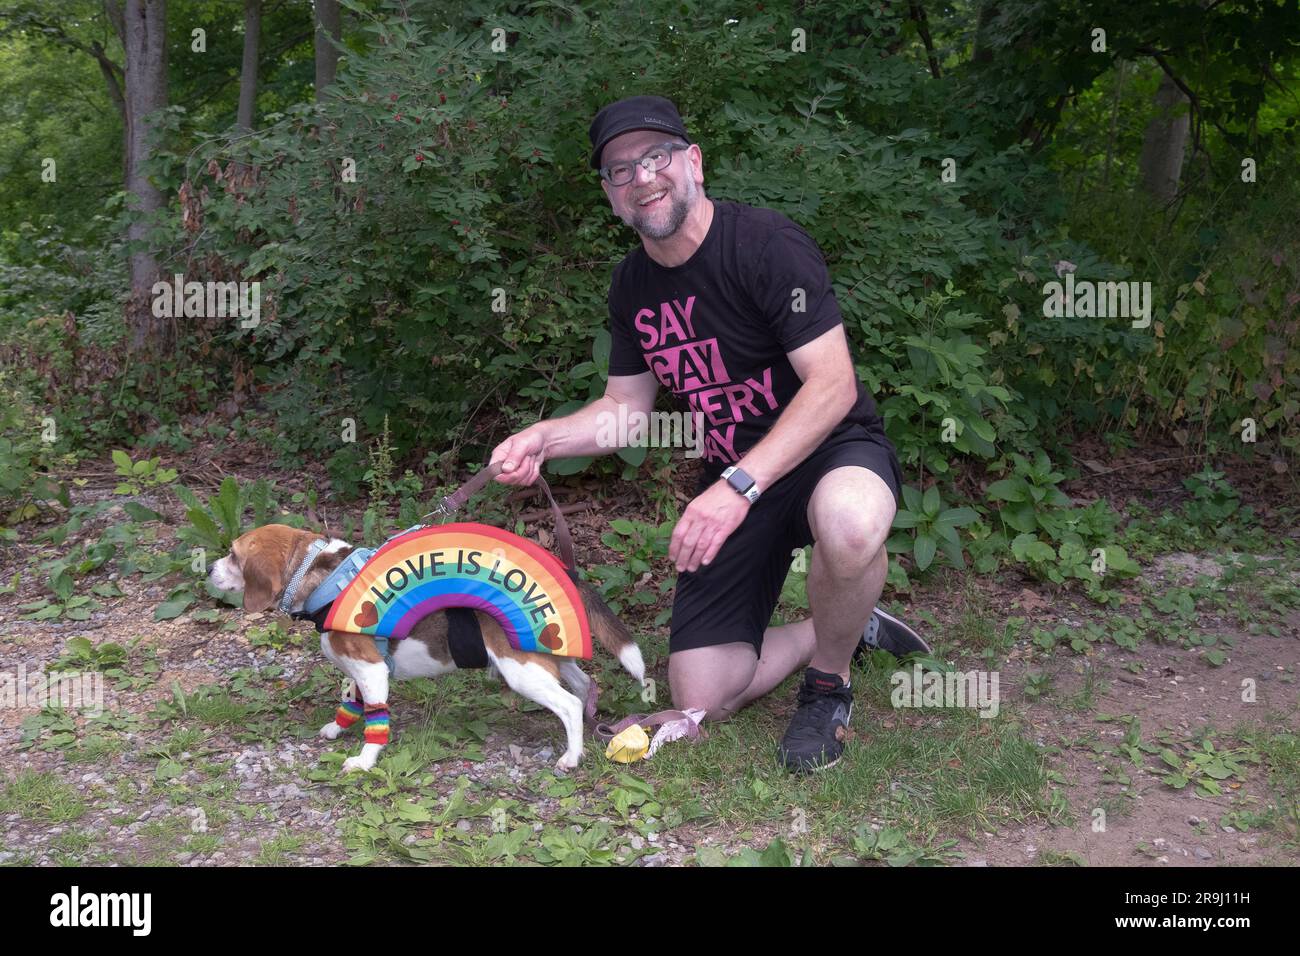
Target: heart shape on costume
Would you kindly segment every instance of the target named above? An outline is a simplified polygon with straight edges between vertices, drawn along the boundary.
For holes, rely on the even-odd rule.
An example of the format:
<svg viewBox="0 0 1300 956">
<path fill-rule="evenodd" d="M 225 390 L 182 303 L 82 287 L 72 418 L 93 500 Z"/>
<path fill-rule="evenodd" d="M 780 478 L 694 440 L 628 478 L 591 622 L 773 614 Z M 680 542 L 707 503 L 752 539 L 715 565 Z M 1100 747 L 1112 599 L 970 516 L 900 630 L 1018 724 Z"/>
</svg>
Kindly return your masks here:
<svg viewBox="0 0 1300 956">
<path fill-rule="evenodd" d="M 378 616 L 376 607 L 373 602 L 367 601 L 362 604 L 360 611 L 354 617 L 354 625 L 362 629 L 372 626 L 378 623 Z"/>
<path fill-rule="evenodd" d="M 560 628 L 558 624 L 554 623 L 549 623 L 543 630 L 538 638 L 538 643 L 552 651 L 556 651 L 562 646 L 562 642 L 559 636 Z"/>
</svg>

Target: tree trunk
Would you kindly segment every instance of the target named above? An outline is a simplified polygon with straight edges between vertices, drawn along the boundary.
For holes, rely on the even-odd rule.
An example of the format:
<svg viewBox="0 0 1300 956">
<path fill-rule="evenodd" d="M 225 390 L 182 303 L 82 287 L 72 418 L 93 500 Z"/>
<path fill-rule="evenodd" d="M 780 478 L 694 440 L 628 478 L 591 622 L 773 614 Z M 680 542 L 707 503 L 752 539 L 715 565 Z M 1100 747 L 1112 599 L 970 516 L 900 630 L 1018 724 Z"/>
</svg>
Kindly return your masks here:
<svg viewBox="0 0 1300 956">
<path fill-rule="evenodd" d="M 261 0 L 245 0 L 245 30 L 237 121 L 237 126 L 245 130 L 251 130 L 253 126 L 258 80 L 258 61 L 261 14 Z"/>
<path fill-rule="evenodd" d="M 315 42 L 315 98 L 318 103 L 324 98 L 326 88 L 334 81 L 339 53 L 337 49 L 328 41 L 327 36 L 337 42 L 341 40 L 341 21 L 338 0 L 315 0 L 316 25 Z"/>
<path fill-rule="evenodd" d="M 1112 101 L 1112 109 L 1109 133 L 1107 144 L 1102 182 L 1104 186 L 1108 186 L 1117 133 L 1118 118 L 1127 68 L 1126 61 L 1122 59 L 1116 59 L 1115 64 L 1116 78 Z"/>
<path fill-rule="evenodd" d="M 993 21 L 997 18 L 999 11 L 995 0 L 985 0 L 980 6 L 973 49 L 972 62 L 977 63 L 987 63 L 992 61 L 993 57 L 992 50 L 989 44 L 989 33 Z"/>
<path fill-rule="evenodd" d="M 1142 187 L 1146 192 L 1163 203 L 1169 203 L 1176 195 L 1181 174 L 1190 122 L 1187 98 L 1167 74 L 1163 76 L 1155 97 L 1156 113 L 1146 129 L 1139 165 Z"/>
<path fill-rule="evenodd" d="M 932 77 L 936 79 L 941 78 L 940 67 L 934 51 L 934 48 L 928 25 L 928 18 L 921 2 L 911 2 L 909 6 L 909 16 L 917 25 L 918 31 L 926 50 L 928 63 Z"/>
<path fill-rule="evenodd" d="M 165 0 L 127 0 L 124 19 L 126 68 L 125 73 L 127 120 L 126 139 L 128 166 L 126 186 L 128 207 L 136 213 L 128 227 L 128 242 L 143 246 L 129 255 L 130 292 L 126 317 L 131 332 L 130 347 L 131 352 L 147 351 L 162 354 L 169 350 L 171 325 L 167 320 L 158 320 L 152 313 L 152 287 L 158 278 L 159 269 L 155 254 L 146 246 L 150 217 L 164 206 L 164 194 L 148 180 L 142 167 L 151 155 L 153 128 L 147 116 L 167 105 L 165 29 Z"/>
</svg>

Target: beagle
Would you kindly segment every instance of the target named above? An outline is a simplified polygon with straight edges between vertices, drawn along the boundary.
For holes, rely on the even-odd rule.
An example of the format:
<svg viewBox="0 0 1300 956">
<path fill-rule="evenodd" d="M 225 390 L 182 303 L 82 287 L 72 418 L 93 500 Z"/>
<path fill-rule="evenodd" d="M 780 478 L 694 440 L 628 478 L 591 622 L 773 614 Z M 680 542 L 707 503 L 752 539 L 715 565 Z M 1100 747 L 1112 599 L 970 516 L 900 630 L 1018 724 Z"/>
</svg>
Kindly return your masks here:
<svg viewBox="0 0 1300 956">
<path fill-rule="evenodd" d="M 568 747 L 555 764 L 560 772 L 577 768 L 583 754 L 583 715 L 592 681 L 573 660 L 514 649 L 496 619 L 482 611 L 454 608 L 428 615 L 416 623 L 407 639 L 397 641 L 391 656 L 392 678 L 437 677 L 467 666 L 485 666 L 512 689 L 555 713 L 564 725 Z M 245 611 L 261 611 L 277 606 L 294 616 L 315 619 L 319 630 L 325 616 L 304 614 L 307 597 L 355 550 L 345 542 L 308 531 L 271 523 L 247 532 L 233 542 L 231 553 L 212 564 L 208 579 L 216 589 L 242 592 Z M 333 720 L 322 727 L 318 735 L 331 741 L 363 717 L 365 742 L 360 753 L 345 760 L 342 771 L 371 770 L 388 738 L 387 698 L 390 670 L 371 636 L 324 630 L 320 640 L 322 652 L 351 678 L 357 695 L 346 694 Z M 628 631 L 591 585 L 571 574 L 587 613 L 593 635 L 643 687 L 646 671 L 641 653 Z"/>
</svg>

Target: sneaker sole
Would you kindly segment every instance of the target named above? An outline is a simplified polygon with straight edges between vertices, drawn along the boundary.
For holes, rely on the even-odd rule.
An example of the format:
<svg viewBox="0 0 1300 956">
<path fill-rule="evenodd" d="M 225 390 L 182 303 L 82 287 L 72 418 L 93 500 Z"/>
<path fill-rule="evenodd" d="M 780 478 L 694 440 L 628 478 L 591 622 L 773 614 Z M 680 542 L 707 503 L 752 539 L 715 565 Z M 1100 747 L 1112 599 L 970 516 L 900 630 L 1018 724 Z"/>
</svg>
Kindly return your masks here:
<svg viewBox="0 0 1300 956">
<path fill-rule="evenodd" d="M 915 630 L 897 618 L 877 606 L 874 611 L 883 619 L 899 628 L 920 646 L 918 651 L 927 654 L 932 654 L 932 648 Z M 908 650 L 903 653 L 917 653 L 917 650 Z"/>
</svg>

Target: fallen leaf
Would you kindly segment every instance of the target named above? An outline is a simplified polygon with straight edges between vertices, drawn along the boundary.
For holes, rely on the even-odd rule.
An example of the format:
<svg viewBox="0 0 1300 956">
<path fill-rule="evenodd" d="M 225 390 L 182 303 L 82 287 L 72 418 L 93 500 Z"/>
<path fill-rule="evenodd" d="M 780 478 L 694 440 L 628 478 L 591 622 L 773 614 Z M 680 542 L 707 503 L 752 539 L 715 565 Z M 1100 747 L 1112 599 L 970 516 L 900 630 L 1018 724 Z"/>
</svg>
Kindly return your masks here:
<svg viewBox="0 0 1300 956">
<path fill-rule="evenodd" d="M 1013 603 L 1028 611 L 1037 611 L 1047 606 L 1048 602 L 1035 592 L 1026 588 L 1020 594 Z"/>
</svg>

